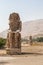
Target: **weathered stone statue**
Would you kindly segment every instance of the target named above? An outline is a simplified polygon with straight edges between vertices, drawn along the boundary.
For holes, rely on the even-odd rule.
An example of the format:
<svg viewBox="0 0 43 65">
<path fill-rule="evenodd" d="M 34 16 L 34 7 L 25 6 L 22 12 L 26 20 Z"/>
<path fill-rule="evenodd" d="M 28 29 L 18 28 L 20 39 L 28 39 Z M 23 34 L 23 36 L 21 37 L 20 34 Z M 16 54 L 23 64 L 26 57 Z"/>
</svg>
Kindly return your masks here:
<svg viewBox="0 0 43 65">
<path fill-rule="evenodd" d="M 20 31 L 21 33 L 21 28 L 22 24 L 20 20 L 19 14 L 17 13 L 12 13 L 11 15 L 10 13 L 9 20 L 9 28 L 7 36 L 7 44 L 6 42 L 7 49 L 6 50 L 8 54 L 14 54 L 19 53 L 20 55 L 21 51 L 21 35 Z"/>
<path fill-rule="evenodd" d="M 33 43 L 32 36 L 29 36 L 30 45 L 34 44 Z"/>
</svg>

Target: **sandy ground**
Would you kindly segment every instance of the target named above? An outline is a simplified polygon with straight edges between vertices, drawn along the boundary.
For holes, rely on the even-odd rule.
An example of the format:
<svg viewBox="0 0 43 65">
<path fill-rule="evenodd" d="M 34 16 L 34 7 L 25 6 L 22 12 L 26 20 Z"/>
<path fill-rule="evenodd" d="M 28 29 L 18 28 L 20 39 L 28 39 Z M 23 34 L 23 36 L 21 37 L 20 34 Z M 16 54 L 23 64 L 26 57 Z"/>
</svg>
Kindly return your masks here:
<svg viewBox="0 0 43 65">
<path fill-rule="evenodd" d="M 22 54 L 20 55 L 7 55 L 1 56 L 0 54 L 0 65 L 43 65 L 43 46 L 30 46 L 26 45 L 25 48 L 23 45 L 22 50 Z M 2 51 L 1 49 L 0 52 L 1 53 L 3 53 L 4 53 L 4 51 L 6 55 L 6 52 L 4 49 L 3 52 Z"/>
<path fill-rule="evenodd" d="M 13 57 L 0 57 L 0 65 L 43 65 L 43 56 L 41 55 L 42 56 L 38 55 L 40 56 L 29 55 L 27 56 L 22 57 L 24 56 L 21 57 L 15 57 L 17 56 Z"/>
</svg>

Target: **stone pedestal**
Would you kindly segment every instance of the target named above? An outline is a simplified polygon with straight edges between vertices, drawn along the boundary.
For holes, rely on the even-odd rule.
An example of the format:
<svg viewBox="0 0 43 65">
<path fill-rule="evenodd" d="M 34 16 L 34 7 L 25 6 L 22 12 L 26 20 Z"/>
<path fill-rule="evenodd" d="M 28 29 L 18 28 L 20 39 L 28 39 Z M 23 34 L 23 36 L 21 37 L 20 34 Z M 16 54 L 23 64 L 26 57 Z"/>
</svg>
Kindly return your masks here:
<svg viewBox="0 0 43 65">
<path fill-rule="evenodd" d="M 17 54 L 21 54 L 21 49 L 15 48 L 8 48 L 6 49 L 7 53 L 8 54 L 12 55 Z"/>
</svg>

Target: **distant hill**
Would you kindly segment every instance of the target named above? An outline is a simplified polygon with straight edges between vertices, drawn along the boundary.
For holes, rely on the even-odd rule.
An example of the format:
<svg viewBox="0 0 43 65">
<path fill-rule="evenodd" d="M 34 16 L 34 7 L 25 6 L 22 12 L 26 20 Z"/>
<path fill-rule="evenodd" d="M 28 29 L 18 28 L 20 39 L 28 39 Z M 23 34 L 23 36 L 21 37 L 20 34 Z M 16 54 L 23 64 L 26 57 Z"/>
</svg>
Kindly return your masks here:
<svg viewBox="0 0 43 65">
<path fill-rule="evenodd" d="M 43 35 L 43 19 L 39 19 L 39 20 L 30 21 L 26 22 L 23 23 L 23 27 L 22 32 L 21 32 L 23 37 L 27 37 L 31 35 L 33 36 L 36 35 L 40 34 L 40 37 L 42 33 Z"/>
<path fill-rule="evenodd" d="M 36 34 L 36 37 L 39 33 L 41 37 L 43 34 L 43 19 L 38 19 L 40 20 L 36 20 L 24 22 L 23 21 L 22 28 L 21 34 L 23 38 L 30 36 L 30 35 L 35 36 Z M 6 30 L 0 33 L 0 37 L 6 38 L 8 30 Z"/>
<path fill-rule="evenodd" d="M 8 30 L 6 30 L 0 33 L 0 37 L 4 38 L 8 38 L 7 37 Z"/>
<path fill-rule="evenodd" d="M 41 34 L 37 34 L 32 37 L 34 38 L 43 37 L 43 34 L 39 33 Z"/>
</svg>

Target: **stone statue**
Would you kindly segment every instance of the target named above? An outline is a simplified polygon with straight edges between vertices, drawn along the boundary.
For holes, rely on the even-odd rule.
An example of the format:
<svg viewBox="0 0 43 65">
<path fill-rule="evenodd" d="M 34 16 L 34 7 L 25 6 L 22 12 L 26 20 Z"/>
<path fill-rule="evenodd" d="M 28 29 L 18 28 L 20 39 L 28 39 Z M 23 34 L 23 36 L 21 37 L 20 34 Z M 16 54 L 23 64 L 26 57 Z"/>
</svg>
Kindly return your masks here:
<svg viewBox="0 0 43 65">
<path fill-rule="evenodd" d="M 33 43 L 32 36 L 29 36 L 30 45 L 34 44 Z"/>
<path fill-rule="evenodd" d="M 21 32 L 20 34 L 21 30 L 22 24 L 20 20 L 19 14 L 17 13 L 12 13 L 11 15 L 10 13 L 9 20 L 9 28 L 7 36 L 7 44 L 6 42 L 7 49 L 7 53 L 11 54 L 20 53 L 21 53 Z"/>
</svg>

